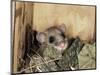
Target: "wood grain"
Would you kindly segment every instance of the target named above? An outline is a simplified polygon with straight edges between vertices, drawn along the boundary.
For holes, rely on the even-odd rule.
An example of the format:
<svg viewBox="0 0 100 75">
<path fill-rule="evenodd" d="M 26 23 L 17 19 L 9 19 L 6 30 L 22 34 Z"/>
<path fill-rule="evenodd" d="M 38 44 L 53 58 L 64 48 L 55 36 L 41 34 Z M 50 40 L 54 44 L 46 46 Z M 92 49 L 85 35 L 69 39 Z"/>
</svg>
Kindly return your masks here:
<svg viewBox="0 0 100 75">
<path fill-rule="evenodd" d="M 83 40 L 87 40 L 87 41 L 92 39 L 92 41 L 95 37 L 94 38 L 95 32 L 95 25 L 96 27 L 95 23 L 96 25 L 95 20 L 95 12 L 96 14 L 95 9 L 96 9 L 95 6 L 85 6 L 75 5 L 71 5 L 55 4 L 51 4 L 47 3 L 49 4 L 43 3 L 34 3 L 34 17 L 33 22 L 34 20 L 34 26 L 35 26 L 34 28 L 39 31 L 43 31 L 48 28 L 55 25 L 59 25 L 63 23 L 66 25 L 66 35 L 69 37 L 74 37 L 74 38 L 78 36 Z"/>
<path fill-rule="evenodd" d="M 33 20 L 32 16 L 33 12 L 32 14 L 33 10 L 33 4 L 31 3 L 20 2 L 16 2 L 16 9 L 15 13 L 16 11 L 15 16 L 15 25 L 14 40 L 14 59 L 13 68 L 13 72 L 17 72 L 19 69 L 21 65 L 21 61 L 23 61 L 21 59 L 23 55 L 25 48 L 25 34 L 26 30 L 25 32 L 26 28 L 27 24 L 28 25 L 32 26 L 32 20 L 33 22 L 32 18 Z"/>
</svg>

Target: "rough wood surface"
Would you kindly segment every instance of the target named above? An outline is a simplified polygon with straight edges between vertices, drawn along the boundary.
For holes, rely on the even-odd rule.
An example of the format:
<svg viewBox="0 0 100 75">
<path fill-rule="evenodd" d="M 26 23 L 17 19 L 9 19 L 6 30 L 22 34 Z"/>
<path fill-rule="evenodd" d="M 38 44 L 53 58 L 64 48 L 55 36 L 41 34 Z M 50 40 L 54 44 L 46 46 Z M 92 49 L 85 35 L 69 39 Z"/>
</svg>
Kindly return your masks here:
<svg viewBox="0 0 100 75">
<path fill-rule="evenodd" d="M 33 12 L 32 14 L 33 10 L 33 6 L 32 3 L 17 2 L 16 3 L 16 8 L 14 9 L 16 9 L 15 13 L 16 11 L 15 16 L 15 25 L 14 40 L 14 55 L 13 68 L 13 72 L 16 72 L 20 69 L 21 63 L 22 60 L 23 62 L 22 58 L 25 48 L 25 37 L 26 27 L 27 25 L 31 25 L 32 27 L 32 18 L 33 20 L 32 16 Z"/>
</svg>

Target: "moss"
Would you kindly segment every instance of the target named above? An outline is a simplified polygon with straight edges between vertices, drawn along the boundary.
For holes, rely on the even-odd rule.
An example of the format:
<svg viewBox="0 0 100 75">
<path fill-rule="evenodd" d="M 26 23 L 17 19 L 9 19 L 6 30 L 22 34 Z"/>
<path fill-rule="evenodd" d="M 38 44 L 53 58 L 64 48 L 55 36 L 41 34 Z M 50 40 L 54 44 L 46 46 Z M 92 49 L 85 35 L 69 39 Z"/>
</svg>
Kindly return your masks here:
<svg viewBox="0 0 100 75">
<path fill-rule="evenodd" d="M 65 49 L 65 52 L 64 50 L 63 54 L 57 50 L 50 46 L 44 46 L 40 48 L 40 52 L 41 51 L 43 56 L 40 56 L 39 53 L 34 54 L 32 57 L 30 57 L 31 60 L 29 66 L 30 67 L 32 67 L 27 69 L 27 70 L 29 73 L 32 72 L 46 72 L 57 71 L 72 70 L 71 67 L 75 68 L 74 69 L 74 70 L 81 69 L 89 69 L 97 67 L 95 65 L 95 59 L 96 61 L 95 54 L 95 43 L 91 45 L 92 44 L 83 44 L 83 42 L 78 38 L 76 38 L 72 43 L 69 48 Z"/>
<path fill-rule="evenodd" d="M 57 50 L 50 46 L 47 46 L 44 51 L 43 54 L 44 57 L 54 58 L 58 58 L 62 57 L 62 54 Z"/>
</svg>

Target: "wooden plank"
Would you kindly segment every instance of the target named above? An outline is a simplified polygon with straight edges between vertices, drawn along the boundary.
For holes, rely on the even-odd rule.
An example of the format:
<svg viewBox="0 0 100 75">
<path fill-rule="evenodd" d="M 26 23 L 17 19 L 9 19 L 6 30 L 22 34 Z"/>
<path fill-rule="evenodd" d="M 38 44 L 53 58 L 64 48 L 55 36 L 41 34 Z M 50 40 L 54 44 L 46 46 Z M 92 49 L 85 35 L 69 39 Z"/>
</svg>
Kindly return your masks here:
<svg viewBox="0 0 100 75">
<path fill-rule="evenodd" d="M 22 9 L 23 3 L 16 2 L 16 8 L 14 9 L 16 9 L 15 13 L 16 11 L 15 16 L 15 26 L 14 39 L 14 57 L 13 68 L 13 72 L 16 72 L 18 67 L 18 55 L 19 51 L 18 47 L 20 46 L 18 46 L 19 42 L 19 38 L 20 40 L 19 35 L 19 25 L 23 24 L 21 22 L 21 18 L 22 12 L 21 11 Z M 17 13 L 17 12 L 21 12 L 20 15 L 16 17 Z M 20 9 L 20 11 L 17 10 Z"/>
<path fill-rule="evenodd" d="M 16 6 L 15 17 L 15 25 L 14 40 L 14 56 L 13 69 L 13 73 L 14 73 L 20 70 L 22 59 L 25 49 L 25 35 L 26 31 L 24 30 L 26 30 L 26 26 L 29 25 L 33 26 L 32 25 L 32 20 L 33 22 L 32 18 L 33 19 L 32 15 L 33 15 L 32 11 L 33 13 L 32 9 L 33 11 L 33 7 L 32 3 L 20 2 L 16 2 Z"/>
<path fill-rule="evenodd" d="M 11 11 L 11 49 L 12 49 L 11 53 L 13 56 L 14 52 L 13 54 L 14 50 L 14 29 L 15 25 L 14 27 L 15 17 L 15 2 L 13 0 L 11 3 L 11 8 L 12 6 Z M 10 70 L 13 70 L 13 66 L 15 65 L 11 65 L 12 67 L 11 66 L 12 69 Z M 15 56 L 10 57 L 13 59 L 14 57 Z M 12 64 L 14 62 L 12 59 Z"/>
</svg>

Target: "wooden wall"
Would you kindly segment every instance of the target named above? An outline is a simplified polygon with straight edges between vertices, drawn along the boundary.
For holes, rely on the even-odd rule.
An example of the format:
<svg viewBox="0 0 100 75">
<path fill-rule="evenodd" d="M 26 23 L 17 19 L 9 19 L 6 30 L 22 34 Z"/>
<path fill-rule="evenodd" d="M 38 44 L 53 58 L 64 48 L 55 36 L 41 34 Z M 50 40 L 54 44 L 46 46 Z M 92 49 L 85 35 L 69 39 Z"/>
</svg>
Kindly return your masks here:
<svg viewBox="0 0 100 75">
<path fill-rule="evenodd" d="M 73 5 L 69 5 L 53 4 L 38 3 L 34 3 L 34 11 L 33 15 L 34 14 L 33 16 L 34 20 L 33 18 L 34 23 L 33 24 L 35 29 L 39 31 L 43 31 L 47 28 L 54 25 L 59 25 L 63 23 L 65 24 L 67 29 L 66 31 L 66 35 L 70 36 L 68 37 L 73 37 L 80 36 L 82 40 L 91 39 L 93 39 L 95 34 L 95 12 L 96 14 L 95 10 L 95 6 L 87 6 Z M 89 38 L 90 37 L 92 38 Z"/>
<path fill-rule="evenodd" d="M 26 26 L 29 25 L 32 27 L 33 23 L 32 25 L 33 21 L 33 4 L 32 3 L 22 2 L 16 2 L 15 5 L 15 16 L 14 14 L 15 18 L 14 23 L 14 27 L 13 42 L 13 50 L 14 48 L 13 54 L 14 58 L 13 56 L 13 72 L 17 72 L 19 67 L 21 66 L 21 61 L 23 61 L 22 58 L 23 54 L 25 50 L 25 40 Z"/>
<path fill-rule="evenodd" d="M 13 34 L 14 32 L 13 39 L 13 51 L 14 49 L 13 54 L 14 55 L 13 62 L 13 72 L 17 72 L 18 70 L 19 65 L 20 67 L 19 63 L 20 65 L 21 58 L 23 54 L 25 46 L 25 30 L 27 25 L 29 25 L 34 29 L 38 31 L 44 31 L 45 29 L 55 25 L 59 25 L 63 23 L 65 24 L 67 29 L 66 31 L 66 35 L 68 35 L 70 37 L 76 37 L 77 35 L 81 37 L 81 39 L 86 40 L 93 39 L 95 34 L 95 25 L 96 27 L 95 18 L 95 6 L 86 6 L 70 5 L 53 4 L 38 3 L 24 2 L 16 2 L 15 5 L 15 9 L 14 22 L 12 26 L 14 27 Z"/>
</svg>

